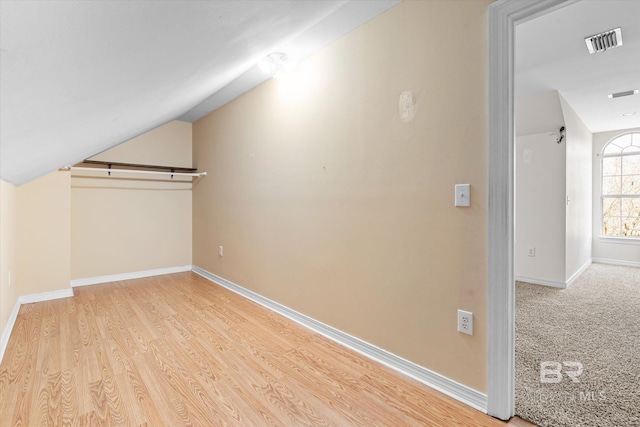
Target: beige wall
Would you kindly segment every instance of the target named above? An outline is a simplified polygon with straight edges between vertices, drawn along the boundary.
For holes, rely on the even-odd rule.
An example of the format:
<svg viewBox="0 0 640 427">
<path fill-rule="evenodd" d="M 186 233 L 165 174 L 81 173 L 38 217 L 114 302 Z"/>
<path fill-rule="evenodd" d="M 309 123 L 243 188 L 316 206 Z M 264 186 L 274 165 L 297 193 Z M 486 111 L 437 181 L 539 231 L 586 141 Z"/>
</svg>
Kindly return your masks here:
<svg viewBox="0 0 640 427">
<path fill-rule="evenodd" d="M 290 81 L 271 80 L 193 124 L 194 162 L 210 175 L 193 188 L 193 260 L 196 265 L 319 320 L 480 391 L 486 391 L 487 135 L 487 1 L 405 1 L 304 61 Z M 416 117 L 404 123 L 398 115 L 399 95 L 409 89 L 416 97 Z M 469 337 L 455 331 L 458 307 L 475 313 L 475 336 Z M 455 183 L 472 184 L 472 207 L 453 207 Z M 224 245 L 224 257 L 217 256 L 218 245 Z"/>
<path fill-rule="evenodd" d="M 70 284 L 70 173 L 56 171 L 16 188 L 16 192 L 16 274 L 12 276 L 18 296 L 68 289 Z"/>
<path fill-rule="evenodd" d="M 192 152 L 191 148 L 192 132 L 192 124 L 180 121 L 173 121 L 130 140 L 113 148 L 92 157 L 91 160 L 97 160 L 130 163 L 158 165 L 163 166 L 192 167 Z"/>
<path fill-rule="evenodd" d="M 16 290 L 15 281 L 16 265 L 15 261 L 16 249 L 16 188 L 12 185 L 0 179 L 0 336 L 5 329 L 9 315 L 15 304 L 18 296 Z"/>
<path fill-rule="evenodd" d="M 69 289 L 70 283 L 70 173 L 56 171 L 16 188 L 10 184 L 0 180 L 0 331 L 4 331 L 10 314 L 19 296 Z"/>
<path fill-rule="evenodd" d="M 106 178 L 101 174 L 74 171 L 71 183 L 71 215 L 72 219 L 71 238 L 71 279 L 80 279 L 187 265 L 191 264 L 192 204 L 190 179 L 130 175 Z M 92 158 L 96 160 L 169 166 L 192 167 L 191 123 L 173 121 Z"/>
</svg>

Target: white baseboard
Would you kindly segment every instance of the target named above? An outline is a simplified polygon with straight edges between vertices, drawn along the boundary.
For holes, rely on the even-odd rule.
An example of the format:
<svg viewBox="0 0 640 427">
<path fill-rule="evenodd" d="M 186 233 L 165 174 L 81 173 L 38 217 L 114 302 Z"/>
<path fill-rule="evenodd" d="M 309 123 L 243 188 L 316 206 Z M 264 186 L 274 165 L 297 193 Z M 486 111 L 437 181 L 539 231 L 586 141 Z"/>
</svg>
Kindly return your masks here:
<svg viewBox="0 0 640 427">
<path fill-rule="evenodd" d="M 515 280 L 518 281 L 541 285 L 558 288 L 563 289 L 567 289 L 567 284 L 563 282 L 540 279 L 522 276 L 514 276 Z"/>
<path fill-rule="evenodd" d="M 21 305 L 24 304 L 50 300 L 69 297 L 73 297 L 73 287 L 97 284 L 155 276 L 175 273 L 191 271 L 193 267 L 190 265 L 127 273 L 74 280 L 71 281 L 71 288 L 48 292 L 19 296 L 3 333 L 0 343 L 0 363 L 3 356 Z"/>
<path fill-rule="evenodd" d="M 17 299 L 11 312 L 1 338 L 0 343 L 0 363 L 1 363 L 5 353 L 8 344 L 9 338 L 11 334 L 17 318 L 21 304 L 19 299 Z"/>
<path fill-rule="evenodd" d="M 568 287 L 592 264 L 593 261 L 594 260 L 590 259 L 579 269 L 567 280 L 566 285 Z"/>
<path fill-rule="evenodd" d="M 2 361 L 7 345 L 18 315 L 21 304 L 26 304 L 63 298 L 72 297 L 73 295 L 73 290 L 69 288 L 55 291 L 46 292 L 35 294 L 23 295 L 18 297 L 12 311 L 9 316 L 8 321 L 0 341 L 0 362 Z"/>
<path fill-rule="evenodd" d="M 18 302 L 21 304 L 25 304 L 38 302 L 58 299 L 62 298 L 73 297 L 73 289 L 68 288 L 55 291 L 45 292 L 42 293 L 25 295 L 18 297 Z"/>
<path fill-rule="evenodd" d="M 89 278 L 77 279 L 71 281 L 71 287 L 75 287 L 98 284 L 142 278 L 163 275 L 191 271 L 193 267 L 190 265 L 184 265 L 186 266 L 181 266 L 149 270 L 127 273 L 93 277 Z"/>
<path fill-rule="evenodd" d="M 298 323 L 307 328 L 386 366 L 412 378 L 465 404 L 485 413 L 487 412 L 487 395 L 400 357 L 360 339 L 352 336 L 289 308 L 194 265 L 192 271 L 211 281 L 261 305 Z"/>
<path fill-rule="evenodd" d="M 597 258 L 593 258 L 593 262 L 596 263 L 615 265 L 622 266 L 636 267 L 640 267 L 640 262 L 630 261 L 617 260 L 609 259 Z"/>
<path fill-rule="evenodd" d="M 554 281 L 543 279 L 534 278 L 522 276 L 515 276 L 515 280 L 518 281 L 541 285 L 563 289 L 567 289 L 593 262 L 597 261 L 595 259 L 590 259 L 581 267 L 565 282 Z"/>
</svg>

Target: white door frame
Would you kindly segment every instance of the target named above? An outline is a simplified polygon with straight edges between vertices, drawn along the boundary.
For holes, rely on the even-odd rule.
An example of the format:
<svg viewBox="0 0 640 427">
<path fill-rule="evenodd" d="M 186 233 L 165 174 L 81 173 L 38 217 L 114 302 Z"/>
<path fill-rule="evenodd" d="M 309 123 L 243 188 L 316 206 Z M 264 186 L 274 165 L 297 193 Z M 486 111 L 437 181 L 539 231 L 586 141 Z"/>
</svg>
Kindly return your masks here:
<svg viewBox="0 0 640 427">
<path fill-rule="evenodd" d="M 499 0 L 489 6 L 489 153 L 488 290 L 488 363 L 487 414 L 506 420 L 514 415 L 515 403 L 514 375 L 515 350 L 515 327 L 514 244 L 514 90 L 515 26 L 579 0 L 545 0 L 533 1 L 511 0 Z"/>
</svg>

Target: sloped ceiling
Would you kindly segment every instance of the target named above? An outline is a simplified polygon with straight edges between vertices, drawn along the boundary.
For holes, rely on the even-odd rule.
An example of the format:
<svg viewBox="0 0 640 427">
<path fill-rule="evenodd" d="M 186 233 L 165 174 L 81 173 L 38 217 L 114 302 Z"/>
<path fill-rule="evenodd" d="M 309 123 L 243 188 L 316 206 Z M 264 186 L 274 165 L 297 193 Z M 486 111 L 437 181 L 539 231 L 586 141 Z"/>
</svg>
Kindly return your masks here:
<svg viewBox="0 0 640 427">
<path fill-rule="evenodd" d="M 293 59 L 300 59 L 343 35 L 399 2 L 399 0 L 368 0 L 194 1 L 4 1 L 0 2 L 0 176 L 6 181 L 19 185 L 64 166 L 76 163 L 174 119 L 194 121 L 268 78 L 258 71 L 257 62 L 272 51 L 284 51 Z"/>
</svg>

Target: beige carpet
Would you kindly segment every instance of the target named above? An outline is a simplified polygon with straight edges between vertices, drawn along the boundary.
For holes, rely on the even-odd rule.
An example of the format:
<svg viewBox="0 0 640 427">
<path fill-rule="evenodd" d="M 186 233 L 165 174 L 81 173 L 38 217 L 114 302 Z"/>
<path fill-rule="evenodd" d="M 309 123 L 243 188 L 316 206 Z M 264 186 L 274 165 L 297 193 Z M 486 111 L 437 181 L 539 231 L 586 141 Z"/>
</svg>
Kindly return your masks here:
<svg viewBox="0 0 640 427">
<path fill-rule="evenodd" d="M 520 282 L 516 284 L 516 414 L 542 427 L 577 427 L 581 426 L 614 427 L 640 426 L 640 268 L 593 264 L 567 289 L 563 290 Z M 543 375 L 541 379 L 541 364 L 545 362 Z"/>
</svg>

